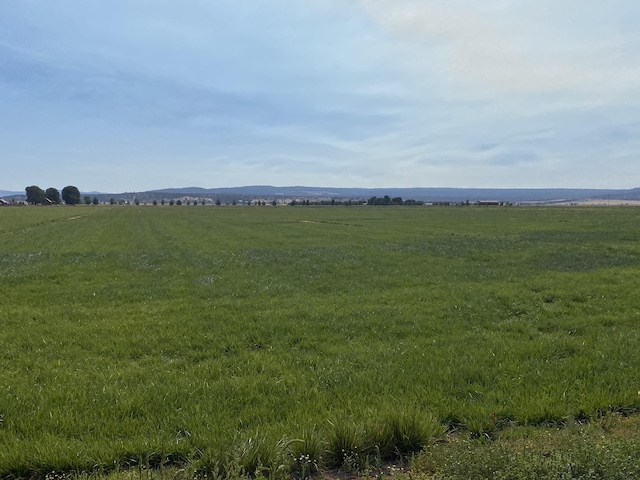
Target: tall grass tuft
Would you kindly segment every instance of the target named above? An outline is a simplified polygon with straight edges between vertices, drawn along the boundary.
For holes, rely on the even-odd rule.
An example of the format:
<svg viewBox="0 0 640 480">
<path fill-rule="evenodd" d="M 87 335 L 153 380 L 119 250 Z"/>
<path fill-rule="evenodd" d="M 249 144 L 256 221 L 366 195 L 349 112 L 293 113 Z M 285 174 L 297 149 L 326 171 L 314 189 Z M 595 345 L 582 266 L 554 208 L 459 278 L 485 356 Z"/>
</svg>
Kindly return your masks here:
<svg viewBox="0 0 640 480">
<path fill-rule="evenodd" d="M 321 463 L 326 443 L 319 432 L 315 429 L 303 430 L 299 439 L 292 441 L 290 445 L 290 453 L 292 460 L 291 472 L 297 477 L 301 479 L 306 479 L 317 472 Z"/>
<path fill-rule="evenodd" d="M 446 428 L 443 424 L 439 423 L 435 417 L 427 413 L 407 411 L 408 412 L 392 412 L 371 425 L 367 431 L 368 454 L 374 460 L 380 459 L 385 460 L 402 459 L 422 450 L 430 443 L 444 435 Z"/>
<path fill-rule="evenodd" d="M 285 437 L 275 441 L 265 434 L 256 431 L 254 435 L 243 441 L 238 444 L 230 459 L 229 464 L 237 467 L 240 476 L 259 477 L 267 477 L 271 479 L 277 479 L 284 478 L 289 474 L 290 459 L 289 448 L 292 442 Z"/>
<path fill-rule="evenodd" d="M 398 457 L 406 457 L 423 449 L 433 440 L 442 436 L 446 432 L 446 427 L 438 422 L 434 417 L 429 414 L 411 413 L 398 413 L 391 416 L 388 420 L 392 436 L 393 454 Z"/>
<path fill-rule="evenodd" d="M 330 428 L 327 440 L 327 448 L 325 452 L 325 462 L 327 467 L 335 469 L 339 469 L 348 473 L 359 473 L 365 464 L 367 449 L 364 445 L 365 439 L 365 430 L 360 426 L 349 420 L 342 419 L 333 422 L 329 422 Z"/>
</svg>

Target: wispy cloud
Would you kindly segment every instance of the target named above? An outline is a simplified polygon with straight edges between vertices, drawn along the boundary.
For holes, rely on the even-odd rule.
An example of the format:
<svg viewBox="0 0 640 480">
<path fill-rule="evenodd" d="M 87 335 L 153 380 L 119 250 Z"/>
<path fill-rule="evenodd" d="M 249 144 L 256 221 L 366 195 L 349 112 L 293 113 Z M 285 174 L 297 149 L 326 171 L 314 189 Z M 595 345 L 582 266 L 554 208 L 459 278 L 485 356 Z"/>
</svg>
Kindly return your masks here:
<svg viewBox="0 0 640 480">
<path fill-rule="evenodd" d="M 637 49 L 632 50 L 628 58 L 622 58 L 621 50 L 631 42 L 637 47 L 640 36 L 617 32 L 614 38 L 609 37 L 609 31 L 599 32 L 601 36 L 591 37 L 591 30 L 577 32 L 580 43 L 567 35 L 566 27 L 573 21 L 572 5 L 562 4 L 553 6 L 544 1 L 536 2 L 537 7 L 519 8 L 500 2 L 451 2 L 446 5 L 429 1 L 361 0 L 361 4 L 376 22 L 394 34 L 416 43 L 409 48 L 422 48 L 428 51 L 416 67 L 431 72 L 435 69 L 448 76 L 450 81 L 458 83 L 476 83 L 501 90 L 530 92 L 568 91 L 591 92 L 604 89 L 632 89 L 637 91 L 640 75 Z M 594 2 L 570 2 L 577 11 L 589 11 L 596 17 L 602 6 Z M 628 2 L 616 2 L 621 16 L 628 7 Z M 554 24 L 548 20 L 556 20 L 566 17 L 564 22 Z M 617 62 L 611 62 L 612 55 L 618 57 Z"/>
</svg>

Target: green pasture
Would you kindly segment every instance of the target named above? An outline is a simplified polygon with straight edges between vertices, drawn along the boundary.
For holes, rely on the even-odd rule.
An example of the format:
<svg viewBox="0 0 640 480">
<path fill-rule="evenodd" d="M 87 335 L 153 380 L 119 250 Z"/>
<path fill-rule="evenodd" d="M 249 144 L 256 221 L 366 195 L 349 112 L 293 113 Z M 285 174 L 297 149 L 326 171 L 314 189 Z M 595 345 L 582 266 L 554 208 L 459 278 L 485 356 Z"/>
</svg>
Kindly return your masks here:
<svg viewBox="0 0 640 480">
<path fill-rule="evenodd" d="M 281 207 L 148 206 L 0 207 L 0 477 L 43 475 L 50 472 L 100 472 L 140 465 L 190 464 L 197 471 L 254 473 L 262 467 L 305 475 L 320 465 L 338 467 L 407 454 L 453 430 L 488 439 L 510 426 L 539 426 L 639 411 L 640 398 L 640 208 L 325 207 Z"/>
</svg>

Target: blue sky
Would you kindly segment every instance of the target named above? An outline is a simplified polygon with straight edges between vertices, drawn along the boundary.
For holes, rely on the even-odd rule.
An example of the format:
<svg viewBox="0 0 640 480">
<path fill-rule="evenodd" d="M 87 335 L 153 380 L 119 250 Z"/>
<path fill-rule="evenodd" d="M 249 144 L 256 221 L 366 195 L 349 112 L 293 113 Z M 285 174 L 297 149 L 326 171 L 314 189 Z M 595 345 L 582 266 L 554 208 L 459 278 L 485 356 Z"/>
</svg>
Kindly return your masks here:
<svg viewBox="0 0 640 480">
<path fill-rule="evenodd" d="M 21 190 L 32 184 L 61 188 L 71 183 L 86 191 L 122 192 L 185 186 L 218 187 L 261 184 L 354 187 L 632 188 L 640 185 L 640 2 L 636 0 L 515 0 L 450 0 L 446 2 L 391 0 L 180 0 L 3 0 L 0 4 L 0 190 Z"/>
</svg>

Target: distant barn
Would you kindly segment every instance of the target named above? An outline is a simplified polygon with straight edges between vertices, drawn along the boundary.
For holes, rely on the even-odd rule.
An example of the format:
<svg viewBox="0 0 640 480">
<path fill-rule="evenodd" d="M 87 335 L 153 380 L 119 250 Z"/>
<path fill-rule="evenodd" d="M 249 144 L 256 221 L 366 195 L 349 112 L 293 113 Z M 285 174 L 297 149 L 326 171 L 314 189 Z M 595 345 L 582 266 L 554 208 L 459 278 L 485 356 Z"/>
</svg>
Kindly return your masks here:
<svg viewBox="0 0 640 480">
<path fill-rule="evenodd" d="M 501 202 L 493 200 L 481 200 L 483 201 L 478 201 L 478 205 L 481 206 L 498 206 L 502 203 Z"/>
</svg>

